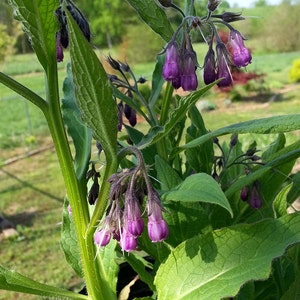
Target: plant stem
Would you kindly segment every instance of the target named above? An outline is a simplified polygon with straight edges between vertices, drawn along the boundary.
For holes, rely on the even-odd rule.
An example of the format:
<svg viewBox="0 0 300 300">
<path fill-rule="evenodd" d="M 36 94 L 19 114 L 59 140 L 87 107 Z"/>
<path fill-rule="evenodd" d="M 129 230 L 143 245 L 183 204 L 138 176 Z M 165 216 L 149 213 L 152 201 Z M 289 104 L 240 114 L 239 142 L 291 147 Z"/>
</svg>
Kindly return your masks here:
<svg viewBox="0 0 300 300">
<path fill-rule="evenodd" d="M 173 91 L 174 89 L 170 83 L 171 82 L 168 82 L 166 88 L 166 89 L 162 103 L 161 111 L 160 116 L 160 126 L 164 126 L 167 121 L 171 102 L 172 100 Z M 167 139 L 163 138 L 157 142 L 157 149 L 158 155 L 162 158 L 167 161 L 168 159 L 168 153 L 167 149 L 166 140 Z"/>
<path fill-rule="evenodd" d="M 98 271 L 95 263 L 96 251 L 92 238 L 92 236 L 87 239 L 85 239 L 87 229 L 89 222 L 89 216 L 88 205 L 86 199 L 86 191 L 80 184 L 75 172 L 72 156 L 67 138 L 60 108 L 59 93 L 58 88 L 57 67 L 55 63 L 48 68 L 46 75 L 46 99 L 49 106 L 44 112 L 53 140 L 67 191 L 67 195 L 71 205 L 78 242 L 79 249 L 81 254 L 83 271 L 88 294 L 90 299 L 96 299 L 103 300 L 112 298 L 107 296 L 108 290 L 104 288 Z"/>
<path fill-rule="evenodd" d="M 47 104 L 45 100 L 35 93 L 12 78 L 1 72 L 0 73 L 0 82 L 23 97 L 31 102 L 38 107 L 43 111 L 45 111 L 47 107 Z"/>
</svg>

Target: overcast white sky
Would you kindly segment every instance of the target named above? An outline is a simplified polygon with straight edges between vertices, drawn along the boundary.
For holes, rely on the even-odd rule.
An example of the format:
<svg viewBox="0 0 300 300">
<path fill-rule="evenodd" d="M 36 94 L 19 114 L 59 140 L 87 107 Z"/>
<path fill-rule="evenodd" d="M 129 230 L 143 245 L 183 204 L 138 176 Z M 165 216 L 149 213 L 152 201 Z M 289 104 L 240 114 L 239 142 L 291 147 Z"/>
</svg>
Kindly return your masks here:
<svg viewBox="0 0 300 300">
<path fill-rule="evenodd" d="M 239 7 L 240 7 L 244 8 L 253 6 L 256 1 L 257 0 L 227 0 L 227 1 L 230 5 L 232 8 L 235 4 Z M 281 0 L 267 0 L 267 3 L 270 5 L 276 5 L 281 3 Z"/>
</svg>

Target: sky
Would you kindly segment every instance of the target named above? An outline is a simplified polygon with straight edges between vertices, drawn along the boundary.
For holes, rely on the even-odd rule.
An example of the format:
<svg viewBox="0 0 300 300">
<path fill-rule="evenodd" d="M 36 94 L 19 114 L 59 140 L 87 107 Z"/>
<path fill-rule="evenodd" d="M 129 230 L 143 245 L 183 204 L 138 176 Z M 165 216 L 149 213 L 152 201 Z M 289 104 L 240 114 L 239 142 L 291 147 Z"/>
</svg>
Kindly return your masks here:
<svg viewBox="0 0 300 300">
<path fill-rule="evenodd" d="M 245 8 L 253 6 L 256 1 L 257 0 L 227 0 L 227 1 L 230 5 L 232 8 L 235 4 L 239 7 Z M 281 3 L 281 0 L 267 0 L 267 4 L 272 5 L 276 5 Z"/>
</svg>

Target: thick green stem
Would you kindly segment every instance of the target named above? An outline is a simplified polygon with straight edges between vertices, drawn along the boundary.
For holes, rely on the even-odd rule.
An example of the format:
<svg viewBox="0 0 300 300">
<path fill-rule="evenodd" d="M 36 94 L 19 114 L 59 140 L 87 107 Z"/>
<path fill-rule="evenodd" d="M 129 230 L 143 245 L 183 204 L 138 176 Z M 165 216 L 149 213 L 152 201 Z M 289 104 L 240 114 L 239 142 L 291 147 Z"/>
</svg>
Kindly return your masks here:
<svg viewBox="0 0 300 300">
<path fill-rule="evenodd" d="M 166 88 L 160 114 L 160 126 L 164 126 L 168 119 L 168 116 L 171 103 L 172 99 L 173 91 L 174 89 L 170 83 L 168 81 Z M 168 159 L 168 154 L 166 140 L 164 137 L 157 142 L 157 149 L 158 155 L 162 158 L 167 161 Z"/>
<path fill-rule="evenodd" d="M 57 65 L 49 67 L 46 77 L 47 88 L 46 93 L 46 99 L 49 106 L 44 112 L 53 140 L 57 154 L 65 184 L 69 201 L 72 208 L 72 215 L 74 219 L 75 228 L 77 236 L 79 249 L 81 254 L 83 271 L 86 285 L 90 299 L 96 299 L 103 300 L 112 298 L 107 295 L 110 291 L 102 284 L 99 272 L 95 262 L 96 252 L 93 241 L 92 236 L 86 239 L 86 232 L 89 222 L 89 215 L 85 189 L 80 183 L 76 175 L 73 163 L 73 161 L 62 118 L 60 107 L 57 74 Z"/>
</svg>

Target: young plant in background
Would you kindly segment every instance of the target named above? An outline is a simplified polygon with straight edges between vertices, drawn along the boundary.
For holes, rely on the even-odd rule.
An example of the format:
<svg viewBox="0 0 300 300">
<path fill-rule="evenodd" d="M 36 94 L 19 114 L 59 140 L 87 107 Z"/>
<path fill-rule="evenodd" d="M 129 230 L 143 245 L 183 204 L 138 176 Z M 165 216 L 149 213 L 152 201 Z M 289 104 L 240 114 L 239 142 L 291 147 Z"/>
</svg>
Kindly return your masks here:
<svg viewBox="0 0 300 300">
<path fill-rule="evenodd" d="M 299 195 L 299 173 L 291 174 L 296 160 L 300 155 L 299 141 L 286 146 L 284 132 L 300 129 L 300 114 L 257 119 L 232 125 L 209 132 L 195 104 L 203 94 L 216 84 L 220 87 L 233 84 L 229 66 L 243 67 L 251 62 L 251 54 L 244 44 L 243 37 L 230 23 L 243 19 L 240 14 L 225 12 L 221 14 L 216 12 L 221 1 L 208 1 L 206 16 L 198 16 L 193 1 L 187 0 L 184 11 L 171 1 L 127 0 L 144 22 L 166 42 L 166 48 L 157 58 L 150 84 L 142 78 L 137 78 L 130 66 L 109 56 L 107 60 L 115 74 L 107 74 L 92 47 L 89 24 L 77 6 L 71 0 L 9 0 L 16 16 L 21 21 L 39 61 L 45 70 L 45 100 L 7 75 L 0 73 L 1 82 L 41 109 L 48 123 L 66 186 L 67 194 L 64 206 L 61 244 L 67 260 L 85 284 L 85 295 L 39 283 L 4 267 L 0 267 L 0 288 L 58 299 L 124 299 L 124 291 L 129 289 L 136 298 L 151 299 L 206 299 L 237 298 L 258 299 L 265 295 L 271 298 L 295 298 L 300 276 L 299 256 L 300 226 L 300 215 L 296 213 L 288 214 L 287 209 Z M 247 133 L 265 134 L 278 133 L 277 139 L 264 151 L 258 151 L 253 144 L 245 151 L 240 137 Z M 63 60 L 63 50 L 69 46 L 71 60 L 63 86 L 63 98 L 59 96 L 60 87 L 57 74 L 57 62 Z M 191 36 L 192 31 L 198 31 L 204 41 L 207 52 L 203 66 L 199 65 Z M 165 13 L 165 8 L 177 10 L 183 21 L 174 30 Z M 122 266 L 126 262 L 138 276 L 134 281 L 121 286 L 124 278 Z M 218 36 L 218 25 L 229 29 L 231 52 Z M 185 96 L 174 95 L 174 89 L 181 88 L 193 92 Z M 140 90 L 141 84 L 149 84 L 152 89 L 146 97 Z M 141 118 L 148 127 L 143 132 L 134 127 Z M 137 292 L 133 283 L 138 279 L 144 283 L 144 290 Z M 229 144 L 220 142 L 220 136 L 232 134 Z M 67 136 L 72 138 L 76 151 L 72 156 Z M 197 79 L 199 69 L 203 70 L 204 84 Z M 95 143 L 98 151 L 94 158 L 91 148 Z"/>
</svg>

